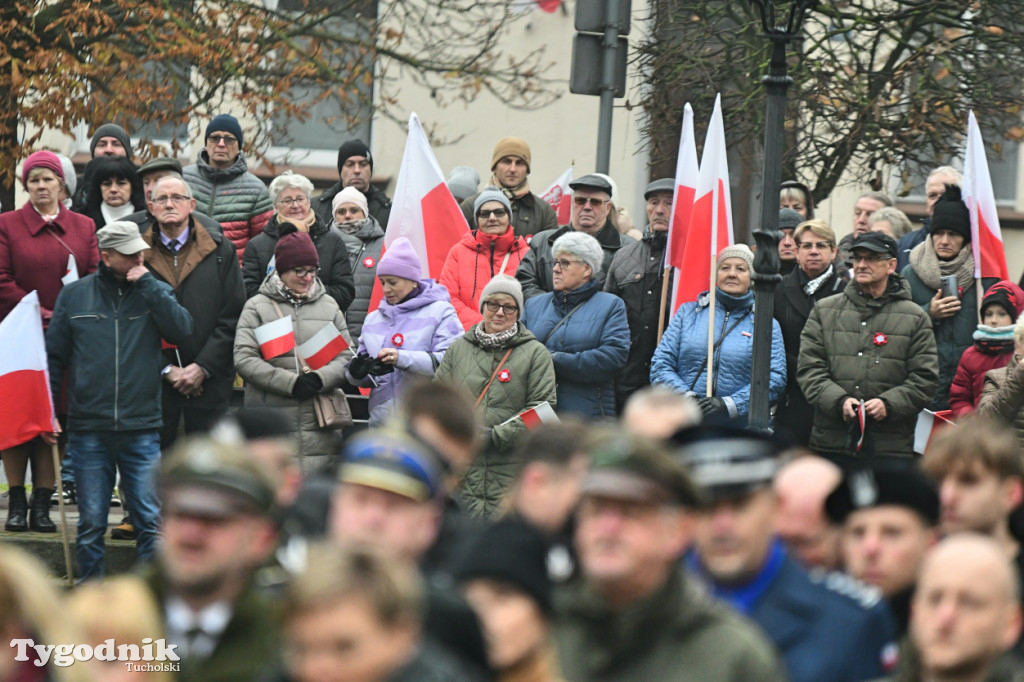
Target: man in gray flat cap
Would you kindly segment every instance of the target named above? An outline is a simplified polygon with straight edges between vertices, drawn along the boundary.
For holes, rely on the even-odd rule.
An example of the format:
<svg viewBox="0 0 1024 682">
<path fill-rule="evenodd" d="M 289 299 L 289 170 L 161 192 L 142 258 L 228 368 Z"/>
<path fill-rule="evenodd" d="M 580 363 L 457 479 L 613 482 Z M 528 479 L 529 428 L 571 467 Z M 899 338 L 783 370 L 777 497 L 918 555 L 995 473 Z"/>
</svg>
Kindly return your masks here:
<svg viewBox="0 0 1024 682">
<path fill-rule="evenodd" d="M 641 241 L 628 243 L 618 250 L 613 257 L 606 276 L 604 290 L 622 298 L 626 306 L 631 342 L 627 362 L 616 379 L 616 409 L 621 415 L 626 400 L 637 390 L 650 384 L 650 371 L 651 359 L 658 342 L 658 320 L 664 271 L 664 259 L 668 233 L 672 215 L 672 205 L 675 183 L 673 178 L 662 178 L 649 183 L 645 189 L 645 195 L 648 224 Z"/>
<path fill-rule="evenodd" d="M 595 237 L 600 243 L 605 254 L 600 273 L 595 273 L 595 278 L 603 285 L 607 271 L 613 257 L 619 249 L 635 240 L 619 233 L 610 220 L 612 187 L 608 180 L 599 175 L 591 174 L 570 182 L 570 187 L 573 191 L 573 204 L 570 225 L 551 230 L 545 230 L 534 234 L 530 243 L 530 249 L 526 254 L 516 272 L 516 278 L 522 283 L 524 298 L 530 298 L 553 290 L 553 273 L 554 255 L 552 249 L 554 242 L 564 234 L 573 231 L 580 231 Z"/>
<path fill-rule="evenodd" d="M 179 344 L 192 330 L 192 317 L 176 300 L 170 286 L 157 280 L 143 264 L 143 251 L 149 248 L 134 222 L 113 221 L 97 232 L 101 261 L 98 271 L 64 287 L 57 299 L 46 340 L 52 394 L 57 396 L 67 375 L 68 405 L 68 454 L 73 461 L 80 513 L 76 544 L 78 574 L 82 579 L 104 576 L 104 538 L 116 471 L 120 471 L 125 503 L 137 530 L 137 559 L 141 562 L 150 558 L 155 550 L 159 510 L 152 478 L 160 456 L 162 340 Z"/>
</svg>

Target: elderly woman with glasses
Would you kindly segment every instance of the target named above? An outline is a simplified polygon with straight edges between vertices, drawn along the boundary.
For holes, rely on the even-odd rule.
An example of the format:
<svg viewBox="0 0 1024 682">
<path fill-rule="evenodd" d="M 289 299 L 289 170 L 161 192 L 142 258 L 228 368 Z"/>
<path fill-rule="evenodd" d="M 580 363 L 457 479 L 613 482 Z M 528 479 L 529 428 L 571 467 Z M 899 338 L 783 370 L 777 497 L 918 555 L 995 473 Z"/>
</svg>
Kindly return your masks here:
<svg viewBox="0 0 1024 682">
<path fill-rule="evenodd" d="M 274 250 L 284 225 L 289 224 L 309 235 L 319 256 L 321 267 L 320 280 L 344 314 L 355 296 L 355 287 L 347 248 L 343 238 L 320 220 L 311 205 L 312 183 L 306 178 L 291 171 L 286 171 L 271 182 L 269 189 L 275 212 L 262 233 L 253 238 L 246 247 L 243 259 L 242 268 L 247 297 L 256 295 L 266 277 L 275 267 Z"/>
<path fill-rule="evenodd" d="M 666 385 L 679 392 L 697 398 L 704 415 L 720 414 L 734 417 L 747 415 L 749 410 L 754 316 L 754 292 L 750 289 L 753 254 L 746 245 L 738 244 L 722 248 L 717 259 L 712 358 L 707 357 L 711 303 L 710 292 L 702 292 L 695 302 L 683 303 L 673 318 L 654 354 L 651 367 L 651 382 L 655 385 Z M 769 392 L 771 405 L 777 404 L 786 386 L 786 357 L 780 325 L 773 318 Z M 711 391 L 707 391 L 707 376 L 709 365 L 713 373 Z"/>
<path fill-rule="evenodd" d="M 619 297 L 602 291 L 598 279 L 604 255 L 600 242 L 589 234 L 570 230 L 553 243 L 553 291 L 527 300 L 523 322 L 549 350 L 556 373 L 558 411 L 588 418 L 616 417 L 614 382 L 616 374 L 626 363 L 630 342 L 630 335 L 624 302 Z"/>
<path fill-rule="evenodd" d="M 512 451 L 526 438 L 527 429 L 520 414 L 545 402 L 554 407 L 557 399 L 554 367 L 548 350 L 519 320 L 523 306 L 522 285 L 513 277 L 498 273 L 482 290 L 478 308 L 483 318 L 450 346 L 435 375 L 436 379 L 465 387 L 476 400 L 485 428 L 485 442 L 464 480 L 463 498 L 472 512 L 489 516 L 496 509 L 515 473 Z"/>
<path fill-rule="evenodd" d="M 439 280 L 448 290 L 463 327 L 468 330 L 481 320 L 480 299 L 483 289 L 492 278 L 500 274 L 514 275 L 529 247 L 525 238 L 515 234 L 511 221 L 511 205 L 507 197 L 497 189 L 488 186 L 474 201 L 475 231 L 468 233 L 452 247 L 447 256 Z"/>
<path fill-rule="evenodd" d="M 343 314 L 317 275 L 320 263 L 319 256 L 309 235 L 286 223 L 273 251 L 277 266 L 266 276 L 257 294 L 246 302 L 239 320 L 234 343 L 234 362 L 238 373 L 245 381 L 245 405 L 278 408 L 289 416 L 295 426 L 299 445 L 300 462 L 305 473 L 326 465 L 330 455 L 338 453 L 337 430 L 319 426 L 313 402 L 314 395 L 339 388 L 344 380 L 345 366 L 353 356 L 353 345 Z M 281 329 L 267 326 L 289 317 L 292 323 Z M 290 329 L 295 343 L 278 344 L 278 340 L 288 335 Z M 330 339 L 340 335 L 345 344 L 332 343 Z M 314 338 L 324 339 L 324 343 L 315 343 Z M 311 341 L 311 346 L 301 347 Z"/>
</svg>

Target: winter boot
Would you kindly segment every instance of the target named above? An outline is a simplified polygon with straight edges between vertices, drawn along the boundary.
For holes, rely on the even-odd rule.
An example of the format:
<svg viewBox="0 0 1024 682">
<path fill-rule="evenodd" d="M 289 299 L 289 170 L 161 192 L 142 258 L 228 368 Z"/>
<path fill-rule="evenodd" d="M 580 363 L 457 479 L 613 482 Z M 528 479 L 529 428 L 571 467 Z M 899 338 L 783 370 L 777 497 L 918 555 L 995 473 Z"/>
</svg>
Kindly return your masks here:
<svg viewBox="0 0 1024 682">
<path fill-rule="evenodd" d="M 31 530 L 36 532 L 51 533 L 56 532 L 57 528 L 50 518 L 50 498 L 53 493 L 53 489 L 39 488 L 34 488 L 31 497 L 30 505 L 29 526 Z"/>
<path fill-rule="evenodd" d="M 9 491 L 9 507 L 7 520 L 5 524 L 5 530 L 13 532 L 22 532 L 27 531 L 27 503 L 25 490 L 24 486 L 10 486 Z"/>
</svg>

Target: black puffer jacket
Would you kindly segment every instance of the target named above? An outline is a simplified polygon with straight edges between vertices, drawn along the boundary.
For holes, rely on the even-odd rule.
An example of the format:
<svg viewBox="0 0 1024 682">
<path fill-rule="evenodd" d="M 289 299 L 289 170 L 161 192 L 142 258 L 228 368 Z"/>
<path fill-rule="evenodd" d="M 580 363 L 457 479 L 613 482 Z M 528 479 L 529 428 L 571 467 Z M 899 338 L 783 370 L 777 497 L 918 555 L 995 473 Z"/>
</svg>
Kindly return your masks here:
<svg viewBox="0 0 1024 682">
<path fill-rule="evenodd" d="M 318 254 L 321 268 L 319 278 L 326 288 L 327 294 L 335 300 L 340 310 L 344 313 L 353 300 L 355 292 L 351 267 L 345 241 L 318 218 L 308 231 Z M 280 233 L 281 227 L 276 213 L 267 224 L 263 232 L 252 239 L 246 247 L 242 265 L 242 269 L 247 298 L 251 298 L 257 294 L 270 269 L 270 265 Z"/>
<path fill-rule="evenodd" d="M 524 257 L 516 273 L 516 277 L 522 284 L 524 299 L 529 298 L 553 291 L 553 266 L 554 256 L 552 249 L 555 241 L 564 234 L 575 229 L 571 226 L 564 226 L 554 230 L 548 230 L 535 234 L 530 241 L 530 249 Z M 600 243 L 604 252 L 604 256 L 600 273 L 593 273 L 600 286 L 604 286 L 606 273 L 615 254 L 621 248 L 637 240 L 619 233 L 609 220 L 594 236 Z"/>
<path fill-rule="evenodd" d="M 389 219 L 392 206 L 392 201 L 384 192 L 371 184 L 369 190 L 363 194 L 366 197 L 370 216 L 374 217 L 382 227 L 386 229 Z M 332 203 L 335 195 L 344 188 L 340 180 L 313 200 L 313 209 L 324 224 L 329 225 L 333 224 Z"/>
<path fill-rule="evenodd" d="M 363 323 L 367 315 L 371 297 L 376 278 L 376 270 L 384 245 L 384 230 L 372 214 L 355 234 L 347 234 L 334 227 L 330 228 L 344 240 L 347 249 L 355 287 L 355 296 L 346 313 L 346 320 L 353 338 L 358 339 L 361 335 Z"/>
</svg>

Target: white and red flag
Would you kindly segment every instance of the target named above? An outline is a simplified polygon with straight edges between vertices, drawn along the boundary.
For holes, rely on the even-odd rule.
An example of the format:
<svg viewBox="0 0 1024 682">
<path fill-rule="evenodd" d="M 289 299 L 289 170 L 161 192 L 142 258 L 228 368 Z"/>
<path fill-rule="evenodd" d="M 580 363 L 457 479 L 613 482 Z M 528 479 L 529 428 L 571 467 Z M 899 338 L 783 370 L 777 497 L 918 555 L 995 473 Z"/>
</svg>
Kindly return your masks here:
<svg viewBox="0 0 1024 682">
<path fill-rule="evenodd" d="M 526 410 L 513 417 L 504 423 L 508 423 L 519 417 L 528 429 L 533 429 L 543 423 L 557 423 L 560 421 L 555 412 L 548 401 L 545 401 L 532 408 Z"/>
<path fill-rule="evenodd" d="M 350 347 L 340 332 L 332 323 L 326 323 L 324 327 L 315 334 L 308 340 L 296 348 L 296 354 L 303 358 L 312 370 L 317 370 L 325 366 L 346 349 Z"/>
<path fill-rule="evenodd" d="M 673 287 L 671 301 L 670 316 L 674 314 L 680 304 L 691 299 L 682 298 L 679 291 L 684 283 L 683 273 L 686 238 L 690 225 L 699 173 L 693 124 L 693 110 L 689 103 L 685 103 L 675 177 L 675 186 L 673 196 L 672 213 L 665 256 L 665 268 L 673 267 Z"/>
<path fill-rule="evenodd" d="M 0 416 L 0 450 L 20 445 L 43 433 L 55 432 L 53 407 L 50 392 L 46 353 L 40 306 L 36 290 L 26 295 L 0 323 Z"/>
<path fill-rule="evenodd" d="M 422 262 L 424 278 L 438 278 L 449 251 L 469 230 L 464 214 L 449 188 L 417 115 L 412 113 L 409 120 L 409 132 L 398 176 L 381 257 L 395 240 L 401 237 L 409 239 Z M 368 311 L 374 311 L 383 297 L 378 279 L 374 285 Z"/>
<path fill-rule="evenodd" d="M 568 225 L 571 218 L 572 191 L 568 184 L 573 181 L 574 167 L 570 166 L 567 170 L 562 173 L 544 192 L 541 196 L 555 211 L 558 225 Z"/>
<path fill-rule="evenodd" d="M 292 316 L 285 316 L 255 328 L 254 333 L 263 358 L 267 360 L 281 355 L 295 348 L 296 345 L 294 335 Z"/>
<path fill-rule="evenodd" d="M 676 289 L 676 301 L 680 303 L 695 301 L 699 293 L 713 287 L 712 280 L 712 264 L 721 249 L 734 243 L 728 164 L 720 95 L 717 95 L 705 140 L 694 195 L 694 200 L 689 227 L 686 233 L 679 279 Z"/>
<path fill-rule="evenodd" d="M 65 286 L 78 280 L 79 278 L 78 270 L 75 258 L 73 253 L 69 253 L 67 265 L 65 274 L 61 277 L 62 284 Z"/>
<path fill-rule="evenodd" d="M 970 212 L 972 247 L 975 266 L 974 278 L 993 277 L 1002 280 L 1009 280 L 1009 275 L 993 189 L 983 139 L 975 116 L 972 110 L 969 114 L 965 155 L 963 198 Z"/>
<path fill-rule="evenodd" d="M 914 438 L 914 452 L 921 455 L 926 455 L 928 446 L 937 432 L 944 428 L 956 425 L 951 420 L 952 410 L 933 412 L 926 409 L 920 412 L 917 419 Z"/>
</svg>

